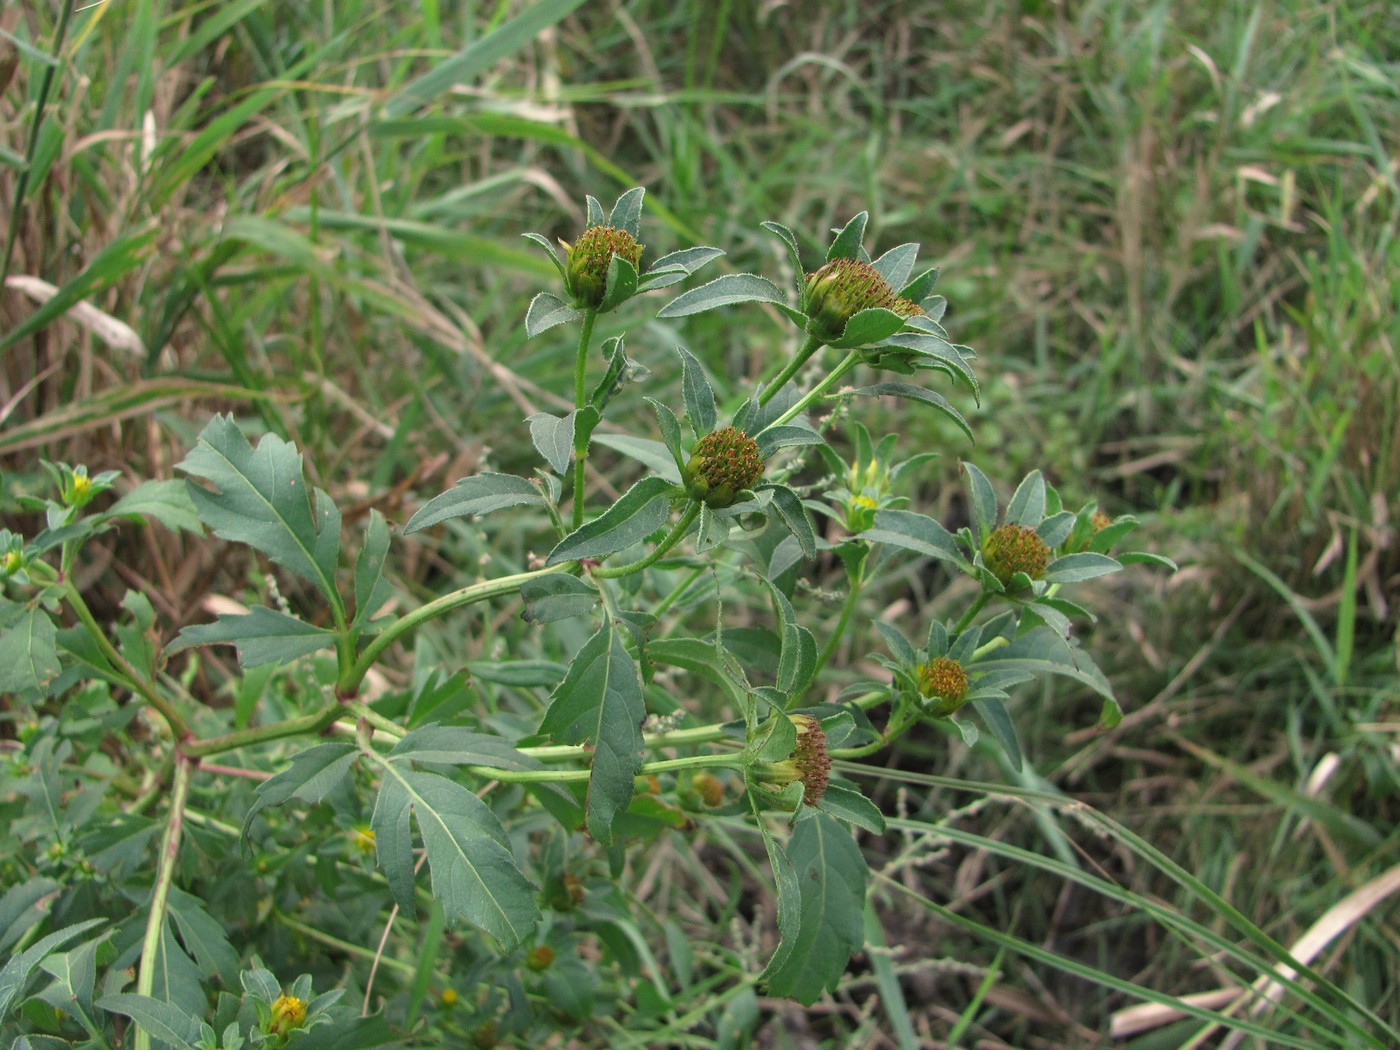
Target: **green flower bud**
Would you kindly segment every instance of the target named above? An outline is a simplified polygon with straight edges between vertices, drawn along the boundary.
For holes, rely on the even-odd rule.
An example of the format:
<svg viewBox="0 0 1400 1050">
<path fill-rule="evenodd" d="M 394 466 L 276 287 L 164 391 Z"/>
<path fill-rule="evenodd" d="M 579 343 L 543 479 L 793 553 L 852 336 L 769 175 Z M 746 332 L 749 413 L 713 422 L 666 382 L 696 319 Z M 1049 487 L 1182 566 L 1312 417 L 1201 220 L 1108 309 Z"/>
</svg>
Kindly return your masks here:
<svg viewBox="0 0 1400 1050">
<path fill-rule="evenodd" d="M 549 968 L 555 960 L 555 950 L 547 945 L 537 945 L 528 952 L 526 958 L 526 967 L 535 972 L 541 972 Z"/>
<path fill-rule="evenodd" d="M 14 575 L 23 565 L 23 558 L 22 551 L 18 549 L 10 549 L 0 556 L 0 577 Z"/>
<path fill-rule="evenodd" d="M 285 1037 L 294 1029 L 300 1028 L 306 1017 L 306 1003 L 298 997 L 283 994 L 272 1004 L 270 1017 L 265 1031 L 270 1035 Z"/>
<path fill-rule="evenodd" d="M 945 717 L 952 714 L 964 704 L 968 687 L 968 676 L 958 660 L 947 657 L 939 657 L 917 667 L 915 673 L 921 695 L 927 700 L 926 710 L 934 716 Z"/>
<path fill-rule="evenodd" d="M 754 440 L 735 427 L 727 426 L 708 434 L 696 443 L 684 472 L 686 492 L 694 499 L 714 509 L 722 509 L 733 504 L 741 491 L 752 488 L 763 476 L 764 461 Z"/>
<path fill-rule="evenodd" d="M 801 308 L 808 318 L 808 332 L 827 343 L 839 339 L 851 317 L 863 310 L 878 307 L 900 312 L 899 304 L 908 302 L 899 299 L 887 281 L 872 264 L 856 259 L 840 258 L 829 262 L 807 276 Z M 919 307 L 907 303 L 917 312 Z"/>
<path fill-rule="evenodd" d="M 581 309 L 595 309 L 601 305 L 605 296 L 608 271 L 611 260 L 615 254 L 637 268 L 644 248 L 628 232 L 609 226 L 594 226 L 588 228 L 573 246 L 565 245 L 567 261 L 565 269 L 567 289 L 574 299 L 574 305 Z"/>
<path fill-rule="evenodd" d="M 1004 584 L 1009 584 L 1017 573 L 1023 573 L 1033 580 L 1042 578 L 1050 560 L 1050 548 L 1035 530 L 1025 526 L 1007 523 L 997 528 L 986 539 L 982 548 L 983 559 L 988 569 Z"/>
</svg>

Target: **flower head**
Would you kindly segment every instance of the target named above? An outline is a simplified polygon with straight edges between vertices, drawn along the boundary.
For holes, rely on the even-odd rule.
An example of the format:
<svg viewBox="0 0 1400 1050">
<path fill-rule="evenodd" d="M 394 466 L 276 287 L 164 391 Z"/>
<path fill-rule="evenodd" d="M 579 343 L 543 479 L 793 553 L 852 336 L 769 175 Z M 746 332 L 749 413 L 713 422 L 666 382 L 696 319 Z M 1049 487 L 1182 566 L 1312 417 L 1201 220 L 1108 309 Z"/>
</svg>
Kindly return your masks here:
<svg viewBox="0 0 1400 1050">
<path fill-rule="evenodd" d="M 987 568 L 1005 585 L 1010 583 L 1017 573 L 1023 573 L 1034 581 L 1044 575 L 1050 559 L 1050 548 L 1033 528 L 1008 522 L 994 529 L 983 542 L 982 555 Z"/>
<path fill-rule="evenodd" d="M 567 289 L 573 298 L 575 307 L 582 309 L 596 309 L 603 303 L 607 287 L 607 278 L 611 260 L 616 256 L 628 262 L 634 269 L 638 267 L 644 247 L 629 232 L 606 225 L 596 225 L 588 228 L 573 246 L 565 245 L 566 262 L 565 275 Z"/>
<path fill-rule="evenodd" d="M 736 427 L 727 426 L 712 432 L 699 440 L 693 450 L 684 472 L 685 488 L 692 498 L 714 509 L 720 509 L 733 505 L 741 491 L 749 489 L 761 479 L 764 469 L 764 460 L 755 441 Z"/>
<path fill-rule="evenodd" d="M 807 714 L 794 714 L 788 716 L 796 731 L 796 742 L 792 754 L 785 760 L 765 765 L 760 777 L 767 786 L 779 789 L 799 780 L 803 787 L 803 803 L 815 807 L 824 796 L 829 782 L 831 760 L 827 749 L 825 732 L 817 719 Z"/>
<path fill-rule="evenodd" d="M 286 1037 L 291 1030 L 301 1027 L 305 1020 L 307 1012 L 306 1003 L 296 996 L 283 994 L 272 1004 L 271 1013 L 266 1030 L 268 1034 L 282 1037 Z"/>
<path fill-rule="evenodd" d="M 802 304 L 803 312 L 808 316 L 810 333 L 828 343 L 841 338 L 849 320 L 860 311 L 873 308 L 882 308 L 900 312 L 898 304 L 905 303 L 910 312 L 900 316 L 909 316 L 914 312 L 922 312 L 916 305 L 900 299 L 880 272 L 870 263 L 855 258 L 836 258 L 807 275 Z"/>
<path fill-rule="evenodd" d="M 969 682 L 968 675 L 958 660 L 945 656 L 940 656 L 920 665 L 914 671 L 921 695 L 928 703 L 926 710 L 935 717 L 945 717 L 957 711 L 966 701 Z"/>
</svg>

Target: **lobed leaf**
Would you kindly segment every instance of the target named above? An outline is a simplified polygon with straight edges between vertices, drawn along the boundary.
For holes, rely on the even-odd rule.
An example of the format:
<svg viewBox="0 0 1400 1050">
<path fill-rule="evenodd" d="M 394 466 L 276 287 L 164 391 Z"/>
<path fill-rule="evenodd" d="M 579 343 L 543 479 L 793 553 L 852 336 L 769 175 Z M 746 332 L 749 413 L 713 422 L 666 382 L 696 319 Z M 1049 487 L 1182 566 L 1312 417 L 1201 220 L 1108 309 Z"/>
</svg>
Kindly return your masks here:
<svg viewBox="0 0 1400 1050">
<path fill-rule="evenodd" d="M 104 520 L 121 517 L 137 519 L 152 518 L 172 531 L 187 531 L 200 536 L 203 531 L 195 506 L 183 481 L 168 479 L 146 481 L 119 499 L 100 516 Z"/>
<path fill-rule="evenodd" d="M 294 756 L 288 768 L 259 785 L 255 793 L 253 805 L 244 817 L 241 835 L 246 839 L 254 817 L 262 810 L 270 806 L 281 806 L 293 798 L 312 803 L 318 802 L 342 781 L 358 754 L 353 745 L 344 743 L 326 743 L 314 746 Z"/>
<path fill-rule="evenodd" d="M 509 951 L 532 935 L 539 913 L 534 897 L 535 890 L 518 867 L 499 819 L 472 791 L 438 774 L 412 769 L 400 760 L 383 762 L 384 775 L 371 820 L 379 860 L 399 905 L 412 914 L 414 874 L 409 823 L 410 813 L 420 829 L 431 877 L 433 895 L 441 902 L 449 920 L 464 920 L 486 931 Z"/>
<path fill-rule="evenodd" d="M 254 606 L 245 614 L 222 614 L 213 623 L 186 626 L 164 650 L 166 656 L 197 646 L 216 644 L 230 644 L 235 647 L 240 666 L 246 669 L 269 664 L 284 664 L 335 644 L 337 635 L 334 631 L 314 626 L 296 617 L 263 606 Z"/>
<path fill-rule="evenodd" d="M 339 550 L 340 514 L 324 491 L 309 489 L 304 476 L 302 460 L 295 446 L 272 433 L 263 436 L 254 450 L 231 416 L 218 415 L 204 428 L 195 447 L 178 466 L 186 473 L 216 485 L 217 492 L 192 483 L 187 488 L 201 519 L 220 538 L 252 546 L 279 565 L 314 584 L 333 605 L 341 604 L 334 582 Z"/>
</svg>

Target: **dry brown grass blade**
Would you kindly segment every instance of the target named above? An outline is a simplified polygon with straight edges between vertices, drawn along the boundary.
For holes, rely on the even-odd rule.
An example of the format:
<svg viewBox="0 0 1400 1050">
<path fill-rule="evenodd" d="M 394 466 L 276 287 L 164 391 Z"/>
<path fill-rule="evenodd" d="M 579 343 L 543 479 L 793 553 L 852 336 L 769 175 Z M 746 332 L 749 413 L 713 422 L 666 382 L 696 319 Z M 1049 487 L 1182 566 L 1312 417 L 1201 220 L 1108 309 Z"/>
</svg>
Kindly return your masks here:
<svg viewBox="0 0 1400 1050">
<path fill-rule="evenodd" d="M 1400 889 L 1400 863 L 1348 895 L 1323 914 L 1291 947 L 1290 955 L 1304 965 L 1308 964 L 1328 945 Z M 1248 989 L 1224 988 L 1181 998 L 1183 1002 L 1217 1008 L 1228 1005 L 1227 1012 L 1231 1012 L 1252 1001 L 1250 1012 L 1257 1015 L 1280 999 L 1284 988 L 1282 981 L 1296 976 L 1296 969 L 1280 963 L 1273 971 L 1274 976 L 1261 976 Z M 1181 1010 L 1157 1003 L 1147 1003 L 1121 1010 L 1112 1015 L 1110 1031 L 1114 1038 L 1124 1038 L 1180 1019 L 1186 1015 Z M 1244 1034 L 1235 1032 L 1222 1043 L 1221 1050 L 1237 1046 Z"/>
</svg>

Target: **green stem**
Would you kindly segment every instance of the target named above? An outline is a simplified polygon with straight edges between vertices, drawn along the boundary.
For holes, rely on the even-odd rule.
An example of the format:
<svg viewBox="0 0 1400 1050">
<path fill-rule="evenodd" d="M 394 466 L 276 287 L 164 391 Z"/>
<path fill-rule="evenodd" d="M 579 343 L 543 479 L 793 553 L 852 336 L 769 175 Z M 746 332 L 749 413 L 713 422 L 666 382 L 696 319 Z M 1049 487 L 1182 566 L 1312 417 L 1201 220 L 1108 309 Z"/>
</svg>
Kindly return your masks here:
<svg viewBox="0 0 1400 1050">
<path fill-rule="evenodd" d="M 575 392 L 575 410 L 580 411 L 586 406 L 587 392 L 586 385 L 588 350 L 598 311 L 590 309 L 584 311 L 582 327 L 576 355 L 574 380 Z M 572 508 L 573 529 L 578 529 L 584 523 L 586 469 L 588 441 L 575 436 L 575 458 L 573 475 Z M 576 417 L 575 426 L 578 434 Z"/>
<path fill-rule="evenodd" d="M 848 593 L 842 607 L 838 622 L 818 657 L 812 679 L 816 678 L 829 662 L 849 626 L 863 586 L 863 570 L 848 568 Z"/>
<path fill-rule="evenodd" d="M 702 575 L 707 571 L 708 566 L 700 565 L 692 569 L 652 610 L 652 614 L 659 619 L 665 615 L 685 591 Z"/>
<path fill-rule="evenodd" d="M 406 730 L 397 723 L 381 715 L 362 702 L 348 705 L 348 713 L 362 719 L 376 729 L 396 739 L 402 739 L 406 734 Z"/>
<path fill-rule="evenodd" d="M 420 625 L 453 610 L 516 591 L 523 582 L 543 576 L 570 570 L 575 564 L 570 562 L 505 576 L 464 587 L 440 597 L 414 610 L 388 626 L 369 642 L 349 670 L 341 675 L 337 685 L 338 695 L 346 698 L 355 696 L 364 677 L 384 650 Z"/>
<path fill-rule="evenodd" d="M 182 715 L 151 683 L 146 681 L 111 642 L 69 577 L 64 580 L 65 597 L 94 642 L 112 666 L 126 680 L 126 684 L 160 714 L 169 727 L 176 741 L 182 741 L 190 735 L 188 724 Z"/>
<path fill-rule="evenodd" d="M 303 734 L 319 733 L 334 722 L 345 710 L 340 702 L 333 702 L 312 713 L 281 721 L 264 726 L 235 731 L 213 737 L 191 741 L 182 750 L 192 758 L 214 755 L 244 747 Z"/>
<path fill-rule="evenodd" d="M 785 424 L 797 416 L 826 394 L 829 389 L 836 384 L 859 363 L 860 357 L 856 351 L 851 351 L 823 380 L 768 426 L 765 430 Z"/>
<path fill-rule="evenodd" d="M 356 957 L 371 961 L 378 957 L 380 966 L 394 969 L 401 973 L 412 975 L 417 971 L 414 966 L 401 960 L 379 953 L 360 945 L 334 937 L 299 921 L 282 912 L 277 912 L 277 920 L 283 925 L 311 939 L 334 948 L 352 957 Z"/>
<path fill-rule="evenodd" d="M 171 794 L 170 811 L 158 858 L 158 865 L 141 953 L 136 993 L 150 997 L 154 990 L 157 967 L 168 904 L 180 843 L 193 763 L 189 757 L 177 752 Z M 138 1026 L 135 1043 L 136 1050 L 150 1050 L 151 1038 L 145 1030 Z"/>
<path fill-rule="evenodd" d="M 990 592 L 984 590 L 960 619 L 951 633 L 950 642 L 954 640 L 969 627 L 973 620 L 986 605 L 992 596 Z"/>
<path fill-rule="evenodd" d="M 509 783 L 560 783 L 588 781 L 592 774 L 592 768 L 517 770 L 481 766 L 465 766 L 464 770 L 481 777 Z M 635 775 L 641 777 L 651 774 L 690 768 L 741 768 L 746 760 L 742 753 L 708 753 L 668 759 L 661 759 L 643 763 Z"/>
<path fill-rule="evenodd" d="M 816 351 L 825 344 L 814 336 L 808 335 L 797 352 L 771 382 L 763 390 L 758 399 L 759 405 L 766 405 L 793 377 L 806 363 Z"/>
<path fill-rule="evenodd" d="M 633 574 L 646 568 L 658 561 L 679 543 L 700 513 L 701 503 L 692 501 L 675 525 L 650 553 L 634 562 L 620 566 L 599 567 L 591 570 L 593 577 L 604 579 L 616 578 Z"/>
</svg>

